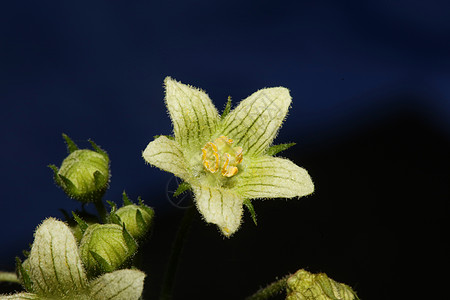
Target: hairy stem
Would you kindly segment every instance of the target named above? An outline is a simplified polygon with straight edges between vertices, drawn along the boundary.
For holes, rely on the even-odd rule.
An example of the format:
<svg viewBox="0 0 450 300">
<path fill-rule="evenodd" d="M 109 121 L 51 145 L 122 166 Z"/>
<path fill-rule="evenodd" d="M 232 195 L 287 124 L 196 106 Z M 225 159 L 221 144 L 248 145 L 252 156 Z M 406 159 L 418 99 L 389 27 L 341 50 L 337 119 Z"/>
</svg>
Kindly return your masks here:
<svg viewBox="0 0 450 300">
<path fill-rule="evenodd" d="M 168 264 L 164 276 L 160 297 L 159 300 L 168 300 L 172 299 L 175 280 L 176 274 L 178 267 L 180 259 L 180 255 L 182 251 L 184 245 L 187 238 L 187 234 L 191 225 L 195 210 L 195 206 L 193 205 L 187 209 L 182 219 L 172 246 L 172 248 Z"/>
<path fill-rule="evenodd" d="M 0 271 L 0 282 L 5 282 L 20 283 L 20 282 L 16 274 L 12 272 L 6 272 Z"/>
<path fill-rule="evenodd" d="M 99 215 L 100 219 L 103 223 L 105 223 L 107 218 L 107 212 L 105 207 L 101 199 L 101 198 L 95 201 L 94 202 L 96 209 Z"/>
<path fill-rule="evenodd" d="M 288 279 L 290 275 L 287 275 L 263 288 L 262 288 L 252 295 L 246 298 L 246 300 L 263 300 L 268 299 L 281 293 L 285 291 L 286 289 L 287 279 Z"/>
</svg>

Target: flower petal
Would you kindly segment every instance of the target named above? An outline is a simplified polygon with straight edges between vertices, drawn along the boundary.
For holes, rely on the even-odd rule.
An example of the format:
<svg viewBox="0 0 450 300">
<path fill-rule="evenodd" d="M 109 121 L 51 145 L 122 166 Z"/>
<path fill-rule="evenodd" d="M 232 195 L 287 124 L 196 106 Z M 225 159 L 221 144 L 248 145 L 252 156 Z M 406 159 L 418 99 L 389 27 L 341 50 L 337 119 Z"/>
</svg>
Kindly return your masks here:
<svg viewBox="0 0 450 300">
<path fill-rule="evenodd" d="M 217 224 L 224 235 L 228 237 L 232 235 L 240 226 L 243 209 L 243 198 L 237 194 L 227 189 L 204 186 L 192 185 L 197 207 L 207 222 Z"/>
<path fill-rule="evenodd" d="M 205 142 L 205 137 L 209 138 L 215 132 L 219 116 L 217 111 L 207 94 L 201 90 L 178 82 L 169 77 L 165 79 L 166 96 L 165 99 L 174 128 L 174 132 L 176 140 L 182 147 L 197 148 L 202 146 Z"/>
<path fill-rule="evenodd" d="M 233 139 L 236 145 L 241 146 L 249 154 L 258 154 L 263 153 L 272 142 L 276 135 L 287 113 L 291 100 L 289 92 L 286 88 L 277 87 L 275 88 L 268 88 L 257 91 L 244 100 L 224 119 L 222 133 L 228 137 Z"/>
<path fill-rule="evenodd" d="M 102 300 L 106 299 L 113 300 L 128 300 L 139 299 L 142 293 L 144 284 L 145 273 L 138 270 L 123 269 L 111 273 L 107 273 L 98 278 L 91 283 L 91 299 L 96 300 Z"/>
<path fill-rule="evenodd" d="M 37 229 L 35 235 L 35 239 L 32 246 L 29 258 L 29 269 L 30 278 L 33 283 L 33 291 L 40 295 L 51 296 L 64 296 L 78 290 L 84 289 L 87 285 L 87 279 L 78 253 L 76 240 L 68 226 L 62 222 L 52 218 L 47 218 Z"/>
<path fill-rule="evenodd" d="M 298 196 L 304 196 L 310 194 L 314 191 L 314 185 L 307 171 L 286 159 L 264 155 L 260 157 L 252 159 L 247 166 L 244 172 L 240 175 L 236 190 L 246 198 L 276 198 L 281 197 L 290 198 Z"/>
<path fill-rule="evenodd" d="M 173 140 L 171 140 L 164 136 L 161 136 L 149 143 L 145 150 L 143 152 L 143 158 L 149 163 L 165 171 L 170 172 L 183 179 L 187 179 L 189 176 L 183 154 L 177 142 Z"/>
</svg>

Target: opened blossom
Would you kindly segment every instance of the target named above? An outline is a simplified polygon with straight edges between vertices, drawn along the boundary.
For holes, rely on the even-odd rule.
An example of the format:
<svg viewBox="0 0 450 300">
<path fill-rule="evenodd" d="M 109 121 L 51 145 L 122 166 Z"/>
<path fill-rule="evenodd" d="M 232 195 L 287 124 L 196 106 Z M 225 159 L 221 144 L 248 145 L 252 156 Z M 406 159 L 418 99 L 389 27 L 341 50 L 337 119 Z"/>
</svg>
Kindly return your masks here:
<svg viewBox="0 0 450 300">
<path fill-rule="evenodd" d="M 166 95 L 165 100 L 174 128 L 173 137 L 160 136 L 148 144 L 143 153 L 144 159 L 149 163 L 163 170 L 173 173 L 191 186 L 196 206 L 206 221 L 217 225 L 225 236 L 230 236 L 239 228 L 242 218 L 244 201 L 248 199 L 261 198 L 290 198 L 304 196 L 313 192 L 314 186 L 306 170 L 287 159 L 269 155 L 268 151 L 286 115 L 291 103 L 291 98 L 288 90 L 282 87 L 268 88 L 257 91 L 242 101 L 237 107 L 227 114 L 221 116 L 206 93 L 199 89 L 180 83 L 167 76 L 165 80 Z"/>
</svg>

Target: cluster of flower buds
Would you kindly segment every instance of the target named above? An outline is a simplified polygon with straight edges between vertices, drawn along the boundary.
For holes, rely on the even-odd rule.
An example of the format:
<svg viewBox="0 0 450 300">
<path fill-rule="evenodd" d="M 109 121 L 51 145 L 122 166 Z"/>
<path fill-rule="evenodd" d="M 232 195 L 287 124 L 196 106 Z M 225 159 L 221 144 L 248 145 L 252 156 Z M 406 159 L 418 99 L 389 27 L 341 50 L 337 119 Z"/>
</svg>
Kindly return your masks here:
<svg viewBox="0 0 450 300">
<path fill-rule="evenodd" d="M 81 260 L 87 272 L 88 276 L 93 277 L 125 267 L 130 266 L 133 255 L 137 252 L 138 242 L 143 239 L 150 229 L 154 215 L 153 209 L 145 205 L 139 197 L 139 205 L 132 203 L 124 191 L 123 196 L 123 206 L 118 209 L 115 203 L 109 202 L 111 210 L 108 216 L 103 220 L 107 224 L 99 224 L 96 217 L 85 212 L 73 213 L 73 219 L 66 214 L 72 233 L 76 239 Z M 83 203 L 92 202 L 101 203 L 104 194 L 108 187 L 110 175 L 109 160 L 107 153 L 90 140 L 93 150 L 79 148 L 67 135 L 63 134 L 69 154 L 63 161 L 59 170 L 55 165 L 50 165 L 54 172 L 54 180 L 68 196 Z M 27 260 L 22 265 L 26 268 Z"/>
<path fill-rule="evenodd" d="M 59 169 L 54 165 L 49 166 L 54 172 L 54 180 L 68 196 L 83 203 L 94 202 L 101 219 L 85 211 L 73 213 L 73 218 L 63 211 L 68 224 L 52 218 L 47 219 L 37 228 L 34 242 L 29 253 L 25 253 L 27 257 L 23 262 L 17 259 L 17 277 L 27 292 L 12 295 L 6 299 L 114 299 L 120 300 L 139 299 L 142 293 L 145 274 L 138 270 L 133 269 L 133 257 L 138 249 L 138 242 L 144 238 L 151 228 L 154 211 L 139 198 L 139 205 L 133 204 L 123 192 L 123 206 L 118 209 L 114 203 L 110 202 L 111 210 L 108 216 L 103 205 L 102 198 L 108 187 L 110 177 L 109 160 L 107 153 L 90 140 L 93 150 L 79 148 L 67 135 L 63 134 L 69 154 L 63 161 Z M 99 219 L 105 223 L 98 223 Z"/>
</svg>

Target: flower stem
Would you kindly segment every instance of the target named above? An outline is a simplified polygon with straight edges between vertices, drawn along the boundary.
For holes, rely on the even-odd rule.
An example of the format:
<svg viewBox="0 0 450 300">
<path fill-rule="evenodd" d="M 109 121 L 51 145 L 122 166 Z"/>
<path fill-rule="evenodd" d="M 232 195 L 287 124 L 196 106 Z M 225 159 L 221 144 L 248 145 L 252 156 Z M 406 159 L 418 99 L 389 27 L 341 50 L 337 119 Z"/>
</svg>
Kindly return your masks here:
<svg viewBox="0 0 450 300">
<path fill-rule="evenodd" d="M 16 283 L 20 283 L 20 282 L 16 274 L 12 272 L 6 272 L 0 271 L 0 282 L 7 282 Z"/>
<path fill-rule="evenodd" d="M 187 234 L 190 228 L 194 214 L 195 210 L 195 206 L 193 205 L 186 210 L 182 219 L 172 246 L 171 254 L 170 255 L 168 264 L 164 275 L 162 287 L 160 296 L 159 300 L 168 300 L 172 299 L 175 280 L 176 274 L 178 267 L 181 253 L 185 242 L 187 238 Z"/>
<path fill-rule="evenodd" d="M 290 275 L 287 275 L 263 288 L 262 288 L 252 295 L 246 298 L 246 300 L 265 300 L 277 295 L 286 290 L 286 286 L 287 280 L 288 279 Z"/>
<path fill-rule="evenodd" d="M 106 209 L 103 203 L 101 198 L 97 199 L 99 200 L 94 201 L 95 206 L 98 213 L 101 221 L 106 223 L 107 215 Z"/>
</svg>

